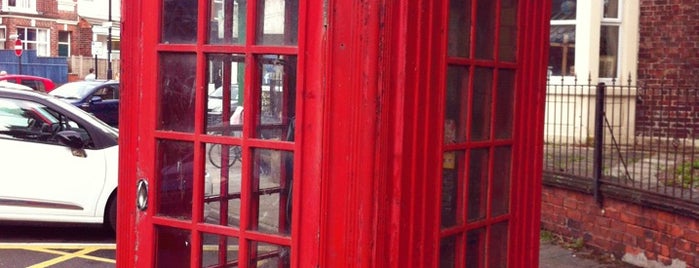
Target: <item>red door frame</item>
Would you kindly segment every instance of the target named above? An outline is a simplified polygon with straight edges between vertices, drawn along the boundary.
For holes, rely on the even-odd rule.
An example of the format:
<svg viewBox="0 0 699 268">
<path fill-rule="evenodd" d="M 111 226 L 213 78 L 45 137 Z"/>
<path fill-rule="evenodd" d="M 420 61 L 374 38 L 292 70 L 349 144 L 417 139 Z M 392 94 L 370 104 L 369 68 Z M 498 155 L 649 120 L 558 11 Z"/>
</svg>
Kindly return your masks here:
<svg viewBox="0 0 699 268">
<path fill-rule="evenodd" d="M 300 229 L 294 235 L 292 261 L 298 267 L 346 267 L 369 266 L 382 267 L 437 266 L 439 253 L 439 185 L 438 180 L 441 162 L 441 125 L 435 129 L 427 128 L 431 119 L 441 114 L 441 93 L 437 90 L 424 90 L 435 86 L 443 88 L 445 43 L 443 20 L 448 0 L 371 1 L 360 3 L 354 1 L 336 0 L 332 1 L 303 1 L 305 25 L 304 52 L 298 51 L 313 60 L 299 61 L 299 74 L 305 103 L 298 112 L 306 123 L 298 126 L 304 134 L 299 143 L 299 177 L 316 177 L 299 182 L 303 202 L 293 203 L 303 217 L 294 222 Z M 545 73 L 548 33 L 549 0 L 520 0 L 517 91 L 515 110 L 513 161 L 512 228 L 510 236 L 509 265 L 513 267 L 536 265 L 538 250 L 539 204 Z M 120 267 L 131 267 L 147 256 L 139 255 L 140 250 L 152 247 L 153 240 L 136 240 L 143 235 L 151 236 L 149 229 L 133 223 L 142 220 L 144 214 L 136 211 L 136 180 L 153 173 L 153 160 L 135 151 L 143 134 L 140 127 L 156 125 L 154 110 L 146 107 L 153 99 L 142 99 L 140 90 L 147 90 L 157 83 L 155 76 L 142 75 L 144 70 L 156 70 L 156 52 L 153 44 L 157 44 L 151 11 L 159 8 L 157 1 L 123 0 L 122 50 L 124 62 L 121 75 L 123 87 L 120 132 L 120 160 L 119 223 L 117 260 Z"/>
</svg>

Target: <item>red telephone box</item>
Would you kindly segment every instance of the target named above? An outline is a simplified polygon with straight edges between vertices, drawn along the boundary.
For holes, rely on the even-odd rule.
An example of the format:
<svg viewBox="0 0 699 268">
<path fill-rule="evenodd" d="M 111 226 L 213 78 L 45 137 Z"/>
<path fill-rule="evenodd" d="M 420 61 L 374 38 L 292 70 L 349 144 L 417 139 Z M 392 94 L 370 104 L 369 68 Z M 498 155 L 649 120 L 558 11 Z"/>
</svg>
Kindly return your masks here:
<svg viewBox="0 0 699 268">
<path fill-rule="evenodd" d="M 117 266 L 126 267 L 537 267 L 539 207 L 549 1 L 542 0 L 427 0 L 363 1 L 255 0 L 123 0 L 122 101 L 120 132 L 120 169 Z"/>
</svg>

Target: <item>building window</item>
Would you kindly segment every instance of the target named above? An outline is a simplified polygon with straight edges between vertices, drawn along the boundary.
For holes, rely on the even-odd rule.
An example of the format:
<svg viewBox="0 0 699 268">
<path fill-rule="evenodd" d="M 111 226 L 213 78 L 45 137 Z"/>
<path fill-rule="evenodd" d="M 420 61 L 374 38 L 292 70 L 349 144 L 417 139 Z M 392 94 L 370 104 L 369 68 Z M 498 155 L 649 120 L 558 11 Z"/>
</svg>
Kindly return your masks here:
<svg viewBox="0 0 699 268">
<path fill-rule="evenodd" d="M 575 73 L 574 64 L 575 66 L 575 54 L 576 10 L 576 0 L 552 0 L 552 9 L 550 35 L 550 51 L 548 71 L 549 75 L 562 76 L 573 76 Z"/>
<path fill-rule="evenodd" d="M 617 78 L 618 75 L 619 61 L 620 33 L 621 21 L 619 0 L 605 0 L 603 3 L 603 15 L 601 23 L 600 35 L 599 58 L 599 78 Z"/>
<path fill-rule="evenodd" d="M 18 26 L 17 30 L 18 34 L 18 38 L 22 40 L 25 50 L 36 50 L 37 56 L 50 56 L 50 43 L 49 32 L 47 29 L 25 28 L 19 28 Z"/>
<path fill-rule="evenodd" d="M 30 13 L 36 13 L 36 0 L 2 0 L 3 6 L 2 10 L 5 11 L 21 12 Z"/>
<path fill-rule="evenodd" d="M 0 26 L 0 49 L 6 49 L 6 44 L 5 44 L 7 40 L 6 29 L 6 27 L 4 26 Z"/>
<path fill-rule="evenodd" d="M 71 56 L 70 55 L 70 32 L 68 31 L 59 31 L 58 46 L 58 56 L 67 57 Z"/>
</svg>

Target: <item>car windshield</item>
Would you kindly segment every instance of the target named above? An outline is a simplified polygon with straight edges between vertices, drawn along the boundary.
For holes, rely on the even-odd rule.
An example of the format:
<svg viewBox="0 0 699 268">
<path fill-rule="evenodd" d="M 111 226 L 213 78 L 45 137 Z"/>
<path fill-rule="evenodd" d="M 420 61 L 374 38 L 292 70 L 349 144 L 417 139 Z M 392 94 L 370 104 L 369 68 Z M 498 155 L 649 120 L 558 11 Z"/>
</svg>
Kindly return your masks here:
<svg viewBox="0 0 699 268">
<path fill-rule="evenodd" d="M 91 91 L 91 90 L 101 83 L 97 82 L 78 82 L 76 83 L 68 83 L 61 86 L 53 90 L 49 94 L 59 98 L 70 99 L 81 99 L 87 96 Z"/>
</svg>

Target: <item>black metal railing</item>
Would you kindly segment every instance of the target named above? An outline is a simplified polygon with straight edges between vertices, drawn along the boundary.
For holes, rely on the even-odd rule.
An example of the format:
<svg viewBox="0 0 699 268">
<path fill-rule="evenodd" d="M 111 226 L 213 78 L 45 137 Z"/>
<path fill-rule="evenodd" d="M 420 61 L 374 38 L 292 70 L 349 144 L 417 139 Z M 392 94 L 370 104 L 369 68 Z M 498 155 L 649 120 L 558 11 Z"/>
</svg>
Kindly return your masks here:
<svg viewBox="0 0 699 268">
<path fill-rule="evenodd" d="M 677 204 L 699 205 L 699 90 L 695 88 L 670 88 L 662 85 L 646 86 L 633 85 L 630 79 L 622 83 L 594 84 L 588 79 L 585 84 L 574 81 L 549 81 L 547 88 L 545 130 L 544 175 L 549 177 L 579 185 L 592 193 L 601 204 L 603 189 L 624 189 L 627 198 L 641 199 L 653 196 L 659 200 L 671 200 Z M 556 180 L 548 179 L 549 183 Z"/>
</svg>

